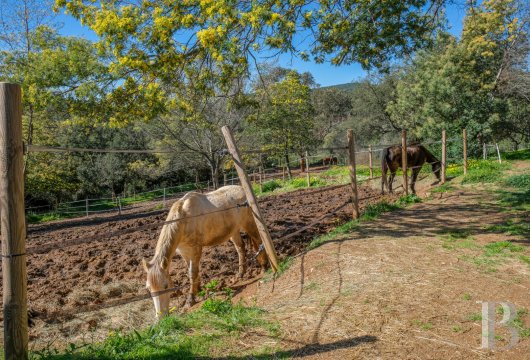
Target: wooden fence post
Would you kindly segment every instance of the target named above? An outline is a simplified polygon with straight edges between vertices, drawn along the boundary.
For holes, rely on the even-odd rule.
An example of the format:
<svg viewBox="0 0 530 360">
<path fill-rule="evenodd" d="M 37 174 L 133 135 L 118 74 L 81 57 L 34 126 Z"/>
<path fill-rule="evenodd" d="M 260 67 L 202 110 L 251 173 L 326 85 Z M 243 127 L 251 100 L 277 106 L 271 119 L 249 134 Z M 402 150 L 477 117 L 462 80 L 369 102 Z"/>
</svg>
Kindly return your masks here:
<svg viewBox="0 0 530 360">
<path fill-rule="evenodd" d="M 226 186 L 227 184 L 227 176 L 226 171 L 223 175 L 223 186 Z"/>
<path fill-rule="evenodd" d="M 369 155 L 368 153 L 369 159 L 369 167 L 370 179 L 374 178 L 373 177 L 373 158 L 372 147 L 373 146 L 369 145 Z"/>
<path fill-rule="evenodd" d="M 258 178 L 260 191 L 262 194 L 263 190 L 263 185 L 262 170 L 261 165 L 258 169 Z"/>
<path fill-rule="evenodd" d="M 20 84 L 0 83 L 0 210 L 2 261 L 3 289 L 4 356 L 6 360 L 28 358 L 27 278 L 25 246 L 26 232 L 24 206 L 24 190 L 22 120 L 21 91 Z"/>
<path fill-rule="evenodd" d="M 501 163 L 502 163 L 500 152 L 499 148 L 498 143 L 495 143 L 495 145 L 498 157 L 498 162 Z"/>
<path fill-rule="evenodd" d="M 284 166 L 282 166 L 282 181 L 285 182 L 286 174 L 286 167 Z"/>
<path fill-rule="evenodd" d="M 118 196 L 117 200 L 118 202 L 118 210 L 120 216 L 122 213 L 121 197 L 122 196 Z"/>
<path fill-rule="evenodd" d="M 408 188 L 408 176 L 407 172 L 408 168 L 407 161 L 407 146 L 406 131 L 404 128 L 402 131 L 402 158 L 403 180 L 403 186 L 405 195 L 409 195 Z"/>
<path fill-rule="evenodd" d="M 463 167 L 464 175 L 468 174 L 467 173 L 468 166 L 467 159 L 467 133 L 466 129 L 463 129 Z"/>
<path fill-rule="evenodd" d="M 306 171 L 307 187 L 309 187 L 311 186 L 310 179 L 309 164 L 309 160 L 308 151 L 305 151 L 305 159 Z"/>
<path fill-rule="evenodd" d="M 353 215 L 353 219 L 358 219 L 360 215 L 358 201 L 358 194 L 356 173 L 355 150 L 355 141 L 354 137 L 353 130 L 349 129 L 347 132 L 349 161 L 349 169 L 351 184 L 352 195 Z"/>
<path fill-rule="evenodd" d="M 236 169 L 242 186 L 244 190 L 250 207 L 251 207 L 255 221 L 269 259 L 271 264 L 272 269 L 275 273 L 278 269 L 278 261 L 275 249 L 268 229 L 264 221 L 260 210 L 256 198 L 240 157 L 240 155 L 229 127 L 225 125 L 221 129 L 229 150 L 233 158 Z"/>
<path fill-rule="evenodd" d="M 446 170 L 447 162 L 446 149 L 447 151 L 446 142 L 446 129 L 442 130 L 442 153 L 441 180 L 441 184 L 444 184 L 446 181 Z"/>
<path fill-rule="evenodd" d="M 165 210 L 166 206 L 166 189 L 164 186 L 163 191 L 163 207 Z"/>
<path fill-rule="evenodd" d="M 483 160 L 486 160 L 487 158 L 487 147 L 485 141 L 483 144 Z"/>
<path fill-rule="evenodd" d="M 86 217 L 89 217 L 89 201 L 87 196 L 85 201 L 86 213 Z"/>
</svg>

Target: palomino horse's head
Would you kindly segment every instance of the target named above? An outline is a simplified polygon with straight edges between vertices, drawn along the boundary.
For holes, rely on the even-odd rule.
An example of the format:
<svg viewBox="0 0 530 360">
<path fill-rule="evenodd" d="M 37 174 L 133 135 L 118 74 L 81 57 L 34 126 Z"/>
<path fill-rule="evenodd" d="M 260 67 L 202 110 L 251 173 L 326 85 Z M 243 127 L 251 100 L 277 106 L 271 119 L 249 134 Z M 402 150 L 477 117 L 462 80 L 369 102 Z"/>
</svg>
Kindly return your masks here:
<svg viewBox="0 0 530 360">
<path fill-rule="evenodd" d="M 147 274 L 146 288 L 151 294 L 157 296 L 152 296 L 155 308 L 156 316 L 158 318 L 167 315 L 169 311 L 169 307 L 170 293 L 168 292 L 157 295 L 155 294 L 173 287 L 173 283 L 169 275 L 168 267 L 164 259 L 161 263 L 155 262 L 149 262 L 143 259 L 143 266 Z"/>
<path fill-rule="evenodd" d="M 439 161 L 435 161 L 437 162 L 432 163 L 432 170 L 436 177 L 437 177 L 438 181 L 441 181 L 441 162 Z"/>
</svg>

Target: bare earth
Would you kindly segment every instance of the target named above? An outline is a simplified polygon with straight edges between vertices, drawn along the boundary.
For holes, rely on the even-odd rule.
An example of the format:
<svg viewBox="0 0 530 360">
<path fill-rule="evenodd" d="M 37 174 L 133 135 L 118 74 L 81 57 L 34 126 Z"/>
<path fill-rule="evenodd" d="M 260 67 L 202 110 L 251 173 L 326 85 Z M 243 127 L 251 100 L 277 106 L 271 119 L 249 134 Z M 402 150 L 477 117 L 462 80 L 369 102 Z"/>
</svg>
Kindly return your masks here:
<svg viewBox="0 0 530 360">
<path fill-rule="evenodd" d="M 530 255 L 530 236 L 512 236 L 485 230 L 488 225 L 501 224 L 514 217 L 529 221 L 529 214 L 508 212 L 497 204 L 493 194 L 487 190 L 466 186 L 442 195 L 432 194 L 435 199 L 384 215 L 379 220 L 363 224 L 359 230 L 324 245 L 297 259 L 287 272 L 274 281 L 261 283 L 253 288 L 247 288 L 242 296 L 251 299 L 269 311 L 272 317 L 281 323 L 284 335 L 280 341 L 268 340 L 280 349 L 276 355 L 317 359 L 530 359 L 530 336 L 522 337 L 516 346 L 509 350 L 494 350 L 481 349 L 481 301 L 509 301 L 519 309 L 530 310 L 530 266 L 517 258 L 522 254 Z M 523 252 L 492 258 L 493 263 L 474 263 L 473 258 L 485 259 L 483 244 L 507 240 L 524 247 Z M 509 332 L 502 327 L 496 326 L 496 347 L 501 348 L 507 345 L 510 338 Z M 455 243 L 447 243 L 447 232 L 469 231 L 470 236 Z M 530 328 L 530 316 L 528 312 L 520 317 L 524 325 Z M 520 172 L 529 170 L 527 164 L 514 167 Z M 501 321 L 502 315 L 497 315 L 497 321 Z"/>
<path fill-rule="evenodd" d="M 255 261 L 250 260 L 251 269 L 245 280 L 250 284 L 235 298 L 265 308 L 272 318 L 280 322 L 283 335 L 279 338 L 269 338 L 261 334 L 249 334 L 240 340 L 244 350 L 265 347 L 277 349 L 273 357 L 320 359 L 529 359 L 530 337 L 523 337 L 515 347 L 507 351 L 481 349 L 481 301 L 509 301 L 519 309 L 530 309 L 530 266 L 519 259 L 518 255 L 530 256 L 530 236 L 515 236 L 487 231 L 487 227 L 515 218 L 530 220 L 529 214 L 508 212 L 498 204 L 493 193 L 484 188 L 465 186 L 444 194 L 432 194 L 430 199 L 402 210 L 384 214 L 379 220 L 363 223 L 359 229 L 296 258 L 290 268 L 275 281 L 251 282 L 258 271 Z M 75 220 L 31 227 L 28 247 L 89 235 L 101 235 L 100 241 L 32 256 L 29 262 L 29 288 L 30 306 L 45 315 L 47 310 L 66 309 L 142 293 L 144 274 L 139 263 L 142 256 L 151 256 L 157 236 L 156 230 L 135 233 L 121 238 L 106 238 L 105 234 L 114 230 L 164 220 L 166 211 L 157 211 L 150 214 L 136 214 L 92 220 Z M 52 341 L 59 345 L 65 341 L 96 340 L 106 337 L 109 330 L 142 328 L 153 322 L 153 306 L 149 300 L 52 321 L 37 319 L 35 327 L 31 330 L 32 348 Z M 260 204 L 275 240 L 311 222 L 349 199 L 348 187 L 329 191 L 300 191 L 262 200 Z M 237 256 L 231 244 L 206 250 L 202 268 L 203 284 L 212 279 L 221 279 L 226 285 L 237 271 Z M 281 257 L 299 254 L 315 236 L 325 233 L 349 218 L 352 209 L 348 206 L 314 228 L 288 240 L 274 242 Z M 472 259 L 482 259 L 485 244 L 507 239 L 524 248 L 523 252 L 495 257 L 492 263 L 478 263 Z M 183 262 L 176 257 L 172 276 L 180 285 L 188 286 Z M 504 347 L 510 338 L 508 330 L 496 327 L 497 347 Z M 469 236 L 448 244 L 447 232 L 469 231 Z M 375 181 L 373 188 L 362 187 L 360 197 L 376 195 L 379 182 Z M 519 173 L 529 171 L 529 163 L 519 163 L 513 168 Z M 429 195 L 429 179 L 420 184 L 423 196 Z M 522 314 L 523 325 L 530 328 L 530 314 Z M 361 203 L 362 207 L 381 198 L 377 196 Z M 172 301 L 178 306 L 183 300 L 176 298 Z"/>
</svg>

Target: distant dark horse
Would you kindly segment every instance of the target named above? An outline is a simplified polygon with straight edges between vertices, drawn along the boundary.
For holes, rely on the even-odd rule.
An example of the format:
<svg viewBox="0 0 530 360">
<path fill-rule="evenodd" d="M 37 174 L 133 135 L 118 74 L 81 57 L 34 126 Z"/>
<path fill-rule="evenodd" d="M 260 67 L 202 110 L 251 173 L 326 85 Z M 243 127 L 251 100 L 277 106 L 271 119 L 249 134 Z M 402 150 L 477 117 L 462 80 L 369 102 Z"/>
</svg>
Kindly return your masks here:
<svg viewBox="0 0 530 360">
<path fill-rule="evenodd" d="M 425 162 L 431 164 L 433 173 L 434 173 L 439 181 L 441 180 L 440 174 L 441 166 L 441 162 L 422 145 L 411 145 L 407 147 L 407 168 L 412 169 L 411 190 L 415 195 L 415 183 L 422 166 Z M 391 146 L 383 150 L 382 163 L 382 193 L 384 193 L 385 184 L 386 184 L 390 193 L 393 193 L 392 185 L 397 169 L 402 167 L 402 146 Z M 390 175 L 389 180 L 387 183 L 387 170 L 390 170 Z"/>
</svg>

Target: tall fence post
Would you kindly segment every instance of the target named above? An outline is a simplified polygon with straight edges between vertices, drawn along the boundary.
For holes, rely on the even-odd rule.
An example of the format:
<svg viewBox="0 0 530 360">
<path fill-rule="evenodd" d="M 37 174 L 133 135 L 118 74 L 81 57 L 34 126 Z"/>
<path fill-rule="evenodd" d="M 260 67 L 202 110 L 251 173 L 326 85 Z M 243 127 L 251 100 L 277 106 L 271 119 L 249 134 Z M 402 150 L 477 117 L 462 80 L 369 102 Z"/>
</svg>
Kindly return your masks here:
<svg viewBox="0 0 530 360">
<path fill-rule="evenodd" d="M 487 146 L 485 142 L 483 144 L 483 160 L 486 160 L 487 158 Z"/>
<path fill-rule="evenodd" d="M 22 122 L 21 89 L 19 84 L 0 83 L 0 208 L 3 290 L 4 355 L 6 360 L 28 358 L 27 278 L 25 246 L 26 233 L 24 207 L 24 188 Z"/>
<path fill-rule="evenodd" d="M 444 184 L 446 181 L 446 172 L 447 160 L 447 156 L 446 149 L 447 151 L 446 142 L 446 129 L 442 130 L 442 153 L 441 180 L 441 184 Z"/>
<path fill-rule="evenodd" d="M 85 202 L 86 213 L 86 217 L 89 217 L 89 201 L 88 197 L 86 197 Z"/>
<path fill-rule="evenodd" d="M 403 180 L 403 186 L 405 195 L 409 195 L 408 188 L 408 176 L 407 171 L 408 173 L 407 156 L 407 144 L 406 131 L 404 128 L 402 131 L 402 158 Z"/>
<path fill-rule="evenodd" d="M 259 167 L 258 172 L 259 180 L 259 184 L 260 192 L 263 193 L 263 184 L 262 169 L 263 168 Z"/>
<path fill-rule="evenodd" d="M 236 169 L 242 186 L 245 192 L 248 203 L 252 210 L 255 221 L 269 259 L 271 264 L 272 269 L 275 273 L 278 269 L 278 261 L 275 249 L 268 229 L 264 221 L 260 210 L 256 198 L 240 157 L 240 155 L 229 127 L 225 125 L 221 129 L 229 150 L 233 158 Z"/>
<path fill-rule="evenodd" d="M 495 143 L 495 145 L 498 157 L 498 162 L 501 163 L 502 163 L 500 152 L 500 150 L 498 144 L 499 143 Z"/>
<path fill-rule="evenodd" d="M 117 200 L 118 202 L 118 210 L 120 216 L 122 213 L 122 207 L 121 200 L 121 196 L 118 196 Z"/>
<path fill-rule="evenodd" d="M 305 151 L 305 161 L 307 185 L 307 187 L 309 187 L 311 186 L 310 179 L 309 164 L 309 160 L 308 151 Z"/>
<path fill-rule="evenodd" d="M 368 152 L 369 160 L 369 169 L 370 179 L 374 178 L 373 177 L 373 158 L 372 147 L 373 146 L 369 145 L 369 154 Z"/>
<path fill-rule="evenodd" d="M 467 133 L 466 129 L 463 129 L 463 167 L 464 175 L 467 175 L 468 164 L 467 159 Z"/>
<path fill-rule="evenodd" d="M 356 172 L 355 149 L 355 141 L 353 132 L 352 128 L 347 131 L 348 146 L 349 164 L 349 169 L 351 184 L 352 195 L 353 215 L 353 219 L 358 219 L 360 215 L 358 203 L 358 194 Z"/>
</svg>

